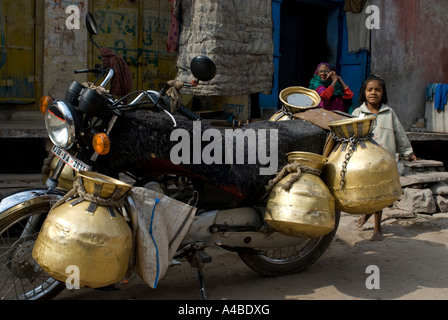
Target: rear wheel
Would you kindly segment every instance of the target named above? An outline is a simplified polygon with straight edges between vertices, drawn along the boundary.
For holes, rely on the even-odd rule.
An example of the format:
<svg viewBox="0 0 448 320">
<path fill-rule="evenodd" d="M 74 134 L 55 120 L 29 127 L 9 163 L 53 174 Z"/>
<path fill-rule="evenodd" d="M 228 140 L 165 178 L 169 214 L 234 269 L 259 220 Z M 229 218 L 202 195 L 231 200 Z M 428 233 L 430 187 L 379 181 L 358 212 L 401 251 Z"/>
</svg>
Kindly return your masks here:
<svg viewBox="0 0 448 320">
<path fill-rule="evenodd" d="M 243 262 L 251 269 L 264 276 L 280 276 L 300 272 L 305 270 L 320 258 L 327 249 L 335 236 L 339 224 L 340 214 L 339 210 L 336 214 L 335 228 L 332 232 L 322 237 L 315 239 L 305 239 L 298 245 L 292 247 L 274 248 L 255 248 L 258 250 L 265 252 L 265 254 L 261 255 L 250 253 L 238 253 Z"/>
<path fill-rule="evenodd" d="M 43 222 L 48 213 L 49 207 L 49 203 L 38 208 L 32 208 L 8 214 L 4 214 L 0 219 L 0 300 L 27 300 L 50 299 L 57 295 L 65 288 L 64 284 L 54 279 L 44 272 L 32 257 L 32 250 Z"/>
</svg>

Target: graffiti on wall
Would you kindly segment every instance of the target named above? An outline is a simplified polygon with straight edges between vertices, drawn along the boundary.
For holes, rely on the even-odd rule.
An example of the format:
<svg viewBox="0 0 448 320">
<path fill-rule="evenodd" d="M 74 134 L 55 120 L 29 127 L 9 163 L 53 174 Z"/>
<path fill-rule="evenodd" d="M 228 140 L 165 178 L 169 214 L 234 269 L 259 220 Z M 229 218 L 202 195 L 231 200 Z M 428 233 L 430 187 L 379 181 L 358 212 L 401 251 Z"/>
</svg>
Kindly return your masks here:
<svg viewBox="0 0 448 320">
<path fill-rule="evenodd" d="M 71 10 L 68 12 L 67 8 L 71 8 L 78 7 L 81 18 L 85 16 L 87 8 L 85 1 L 69 0 L 45 0 L 45 23 L 44 46 L 43 91 L 44 94 L 49 94 L 58 97 L 62 96 L 68 83 L 73 77 L 73 70 L 87 68 L 87 33 L 83 22 L 79 29 L 67 27 L 67 20 L 73 18 Z M 81 82 L 87 80 L 84 75 L 77 76 L 76 80 Z"/>
<path fill-rule="evenodd" d="M 96 10 L 95 17 L 98 27 L 100 33 L 107 35 L 112 35 L 113 43 L 109 44 L 110 48 L 120 55 L 131 65 L 137 67 L 139 63 L 142 64 L 146 63 L 158 68 L 159 56 L 161 50 L 165 51 L 165 43 L 161 44 L 160 39 L 166 38 L 169 28 L 170 22 L 169 17 L 165 18 L 161 18 L 157 16 L 147 15 L 143 15 L 141 30 L 139 30 L 137 13 L 122 12 L 111 10 Z M 136 47 L 136 41 L 140 31 L 142 35 L 141 44 Z"/>
<path fill-rule="evenodd" d="M 120 10 L 109 7 L 102 9 L 97 9 L 94 13 L 98 28 L 99 34 L 98 38 L 101 44 L 108 47 L 123 58 L 129 65 L 134 78 L 134 84 L 140 88 L 155 89 L 159 89 L 169 80 L 173 79 L 176 73 L 175 64 L 176 54 L 166 52 L 166 40 L 170 25 L 170 16 L 168 13 L 165 17 L 158 11 L 144 10 L 142 13 L 132 9 L 120 8 Z M 142 16 L 139 25 L 139 14 Z M 99 61 L 99 54 L 97 58 Z"/>
</svg>

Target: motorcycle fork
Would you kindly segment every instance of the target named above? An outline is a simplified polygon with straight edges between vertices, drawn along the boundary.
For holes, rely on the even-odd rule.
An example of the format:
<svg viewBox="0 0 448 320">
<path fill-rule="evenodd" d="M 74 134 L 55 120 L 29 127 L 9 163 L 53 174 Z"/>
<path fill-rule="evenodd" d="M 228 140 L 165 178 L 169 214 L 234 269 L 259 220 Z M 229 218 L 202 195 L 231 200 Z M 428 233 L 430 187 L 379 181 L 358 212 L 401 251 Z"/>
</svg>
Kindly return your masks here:
<svg viewBox="0 0 448 320">
<path fill-rule="evenodd" d="M 46 185 L 48 188 L 52 189 L 57 187 L 59 182 L 58 180 L 60 176 L 65 165 L 65 164 L 60 158 L 53 173 L 47 180 Z"/>
</svg>

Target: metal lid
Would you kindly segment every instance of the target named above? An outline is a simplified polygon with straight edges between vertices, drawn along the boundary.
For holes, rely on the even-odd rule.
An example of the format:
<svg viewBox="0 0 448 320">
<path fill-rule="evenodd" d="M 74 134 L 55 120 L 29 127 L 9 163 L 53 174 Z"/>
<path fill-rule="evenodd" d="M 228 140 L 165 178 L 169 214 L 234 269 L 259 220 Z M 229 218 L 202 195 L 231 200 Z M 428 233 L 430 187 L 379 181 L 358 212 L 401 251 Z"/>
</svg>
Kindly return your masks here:
<svg viewBox="0 0 448 320">
<path fill-rule="evenodd" d="M 308 109 L 318 107 L 321 101 L 321 98 L 317 92 L 313 90 L 303 87 L 297 86 L 299 87 L 290 87 L 285 89 L 280 93 L 279 97 L 283 104 L 289 107 L 294 111 L 299 112 Z"/>
</svg>

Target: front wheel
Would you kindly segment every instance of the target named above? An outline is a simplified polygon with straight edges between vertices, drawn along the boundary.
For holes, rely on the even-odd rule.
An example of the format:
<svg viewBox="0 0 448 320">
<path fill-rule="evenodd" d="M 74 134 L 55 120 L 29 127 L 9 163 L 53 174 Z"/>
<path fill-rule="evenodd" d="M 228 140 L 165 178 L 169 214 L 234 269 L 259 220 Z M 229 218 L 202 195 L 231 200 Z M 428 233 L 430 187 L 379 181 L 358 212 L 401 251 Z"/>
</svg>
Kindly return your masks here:
<svg viewBox="0 0 448 320">
<path fill-rule="evenodd" d="M 44 272 L 32 257 L 32 251 L 34 244 L 43 222 L 50 208 L 48 203 L 43 203 L 15 212 L 11 212 L 4 214 L 0 217 L 0 300 L 28 300 L 49 299 L 54 297 L 64 289 L 65 285 L 57 281 Z"/>
<path fill-rule="evenodd" d="M 239 252 L 238 255 L 247 266 L 258 273 L 264 276 L 280 276 L 300 272 L 305 270 L 320 258 L 327 249 L 335 236 L 339 224 L 340 216 L 340 211 L 336 212 L 335 226 L 334 230 L 330 233 L 322 237 L 315 239 L 305 239 L 298 245 L 293 247 L 273 248 L 255 248 L 266 253 L 263 255 L 256 254 Z"/>
</svg>

